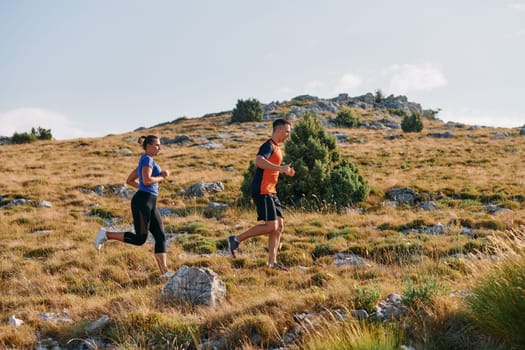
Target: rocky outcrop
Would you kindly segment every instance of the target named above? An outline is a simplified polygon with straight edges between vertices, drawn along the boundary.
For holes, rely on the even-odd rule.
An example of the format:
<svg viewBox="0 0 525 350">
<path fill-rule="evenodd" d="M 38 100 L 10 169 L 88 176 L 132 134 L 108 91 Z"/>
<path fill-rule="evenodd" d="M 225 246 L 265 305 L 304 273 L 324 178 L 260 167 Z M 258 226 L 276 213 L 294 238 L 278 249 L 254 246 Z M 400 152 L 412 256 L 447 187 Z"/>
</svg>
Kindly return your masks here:
<svg viewBox="0 0 525 350">
<path fill-rule="evenodd" d="M 277 117 L 282 116 L 283 110 L 288 110 L 288 115 L 301 116 L 308 112 L 317 114 L 321 113 L 336 114 L 341 108 L 346 107 L 365 109 L 391 110 L 400 111 L 407 114 L 432 115 L 436 112 L 429 110 L 423 110 L 420 104 L 408 101 L 407 97 L 402 95 L 398 96 L 391 95 L 385 98 L 377 98 L 371 92 L 361 96 L 351 97 L 347 94 L 339 94 L 336 98 L 324 99 L 309 95 L 301 95 L 294 98 L 287 102 L 272 102 L 263 105 L 263 116 L 265 120 L 270 120 Z M 393 122 L 390 123 L 393 127 Z"/>
</svg>

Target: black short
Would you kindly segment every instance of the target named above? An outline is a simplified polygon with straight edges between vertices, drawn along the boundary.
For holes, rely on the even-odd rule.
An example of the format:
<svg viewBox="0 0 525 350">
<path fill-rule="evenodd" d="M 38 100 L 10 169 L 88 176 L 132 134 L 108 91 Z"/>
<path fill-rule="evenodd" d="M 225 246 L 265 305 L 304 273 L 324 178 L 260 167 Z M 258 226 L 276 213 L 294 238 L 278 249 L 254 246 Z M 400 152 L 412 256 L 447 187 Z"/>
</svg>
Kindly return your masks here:
<svg viewBox="0 0 525 350">
<path fill-rule="evenodd" d="M 252 196 L 252 197 L 257 209 L 258 220 L 271 221 L 275 221 L 279 217 L 284 218 L 283 212 L 284 208 L 278 198 L 276 194 L 267 194 L 263 195 L 256 195 Z"/>
</svg>

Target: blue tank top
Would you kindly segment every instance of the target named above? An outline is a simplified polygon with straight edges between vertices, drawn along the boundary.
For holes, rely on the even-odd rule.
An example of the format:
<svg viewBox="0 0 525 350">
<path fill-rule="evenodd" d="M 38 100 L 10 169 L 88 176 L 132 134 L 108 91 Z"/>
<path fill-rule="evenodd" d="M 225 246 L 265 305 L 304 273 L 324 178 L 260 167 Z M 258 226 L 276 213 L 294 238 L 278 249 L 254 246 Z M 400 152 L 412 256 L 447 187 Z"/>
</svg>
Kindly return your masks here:
<svg viewBox="0 0 525 350">
<path fill-rule="evenodd" d="M 159 165 L 155 162 L 151 156 L 144 154 L 139 160 L 137 171 L 138 171 L 139 185 L 139 191 L 146 192 L 158 196 L 158 192 L 159 184 L 157 183 L 148 186 L 144 185 L 142 177 L 142 168 L 145 166 L 152 168 L 152 172 L 151 176 L 153 177 L 160 176 L 162 170 Z"/>
</svg>

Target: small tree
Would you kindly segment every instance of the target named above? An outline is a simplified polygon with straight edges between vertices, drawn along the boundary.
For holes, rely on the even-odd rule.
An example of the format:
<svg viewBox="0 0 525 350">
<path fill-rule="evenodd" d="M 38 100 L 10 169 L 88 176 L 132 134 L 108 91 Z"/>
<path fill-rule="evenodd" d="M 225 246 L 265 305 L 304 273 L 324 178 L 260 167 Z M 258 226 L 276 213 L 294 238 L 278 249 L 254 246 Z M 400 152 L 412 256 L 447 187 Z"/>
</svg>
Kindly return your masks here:
<svg viewBox="0 0 525 350">
<path fill-rule="evenodd" d="M 375 102 L 378 103 L 382 103 L 385 98 L 383 93 L 381 89 L 377 89 L 375 92 Z"/>
<path fill-rule="evenodd" d="M 36 140 L 51 140 L 52 138 L 51 129 L 46 129 L 39 127 L 36 129 L 31 127 L 31 133 L 23 132 L 25 133 L 19 133 L 15 132 L 11 138 L 10 142 L 14 144 L 30 143 Z"/>
<path fill-rule="evenodd" d="M 25 132 L 23 133 L 19 133 L 15 132 L 11 138 L 10 142 L 13 144 L 17 144 L 30 143 L 36 140 L 36 136 L 34 134 Z"/>
<path fill-rule="evenodd" d="M 401 122 L 401 127 L 404 132 L 421 132 L 423 129 L 423 123 L 422 119 L 420 115 L 416 113 L 413 114 L 404 116 Z"/>
<path fill-rule="evenodd" d="M 337 126 L 342 127 L 358 127 L 360 123 L 360 119 L 357 117 L 355 117 L 351 109 L 347 108 L 343 108 L 338 111 L 338 112 L 336 117 L 334 121 Z"/>
<path fill-rule="evenodd" d="M 41 140 L 51 140 L 52 138 L 52 136 L 51 129 L 46 129 L 39 127 L 37 129 L 33 128 L 31 130 L 31 134 L 35 135 L 36 139 Z"/>
<path fill-rule="evenodd" d="M 319 119 L 307 113 L 301 120 L 294 125 L 294 130 L 285 146 L 285 155 L 283 163 L 291 163 L 295 170 L 294 177 L 281 176 L 278 183 L 277 190 L 280 198 L 283 202 L 311 210 L 323 209 L 328 206 L 338 208 L 342 208 L 365 199 L 369 192 L 366 180 L 360 176 L 356 167 L 352 163 L 341 159 L 336 147 L 336 139 L 326 133 Z M 252 162 L 250 167 L 244 175 L 244 180 L 241 186 L 244 198 L 249 198 L 249 185 L 253 176 Z"/>
<path fill-rule="evenodd" d="M 243 100 L 239 99 L 232 113 L 231 122 L 239 122 L 260 121 L 262 120 L 263 112 L 262 104 L 258 100 L 254 99 Z"/>
<path fill-rule="evenodd" d="M 254 174 L 255 174 L 256 168 L 255 164 L 253 160 L 251 160 L 248 168 L 243 174 L 243 180 L 241 184 L 241 197 L 238 201 L 238 204 L 244 207 L 250 206 L 251 202 L 251 186 Z"/>
</svg>

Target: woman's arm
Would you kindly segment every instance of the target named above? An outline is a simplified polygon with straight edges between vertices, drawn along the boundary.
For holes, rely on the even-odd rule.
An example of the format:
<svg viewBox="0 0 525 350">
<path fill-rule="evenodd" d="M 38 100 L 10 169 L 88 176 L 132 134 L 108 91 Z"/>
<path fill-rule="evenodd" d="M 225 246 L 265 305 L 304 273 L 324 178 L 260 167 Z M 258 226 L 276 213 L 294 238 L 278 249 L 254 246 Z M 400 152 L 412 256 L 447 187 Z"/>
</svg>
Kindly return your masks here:
<svg viewBox="0 0 525 350">
<path fill-rule="evenodd" d="M 151 167 L 147 166 L 143 166 L 142 169 L 142 181 L 145 186 L 149 186 L 153 184 L 161 182 L 169 176 L 169 171 L 165 170 L 162 171 L 160 176 L 152 176 L 152 172 L 153 170 Z"/>
<path fill-rule="evenodd" d="M 127 178 L 126 183 L 128 185 L 137 189 L 138 189 L 139 185 L 138 178 L 138 172 L 136 168 L 132 171 L 131 171 Z"/>
</svg>

